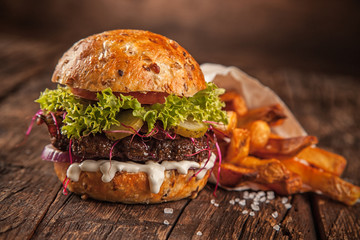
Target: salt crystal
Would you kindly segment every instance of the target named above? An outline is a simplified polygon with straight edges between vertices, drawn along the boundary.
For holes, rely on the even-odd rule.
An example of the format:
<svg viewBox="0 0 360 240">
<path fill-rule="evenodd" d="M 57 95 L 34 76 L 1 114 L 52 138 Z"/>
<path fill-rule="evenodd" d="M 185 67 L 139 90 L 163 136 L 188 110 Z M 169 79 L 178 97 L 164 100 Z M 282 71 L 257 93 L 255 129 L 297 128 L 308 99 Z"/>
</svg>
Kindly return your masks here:
<svg viewBox="0 0 360 240">
<path fill-rule="evenodd" d="M 265 192 L 263 191 L 261 191 L 257 193 L 257 197 L 258 196 L 260 197 L 265 196 Z"/>
<path fill-rule="evenodd" d="M 200 231 L 198 231 L 197 234 L 197 236 L 202 236 L 202 232 Z"/>
<path fill-rule="evenodd" d="M 250 200 L 251 199 L 254 199 L 255 195 L 254 191 L 253 193 L 252 191 L 249 195 Z"/>
<path fill-rule="evenodd" d="M 243 210 L 242 213 L 243 214 L 245 215 L 248 214 L 248 210 Z"/>
<path fill-rule="evenodd" d="M 251 211 L 249 214 L 251 216 L 255 216 L 255 213 Z"/>
<path fill-rule="evenodd" d="M 164 213 L 167 214 L 173 214 L 173 209 L 171 208 L 164 208 Z"/>
<path fill-rule="evenodd" d="M 269 203 L 270 201 L 271 200 L 266 200 L 265 203 Z"/>
<path fill-rule="evenodd" d="M 246 205 L 246 200 L 244 198 L 243 200 L 239 201 L 239 205 L 244 206 Z"/>
<path fill-rule="evenodd" d="M 274 230 L 279 231 L 280 230 L 280 226 L 278 225 L 274 225 L 273 228 Z"/>
<path fill-rule="evenodd" d="M 244 200 L 245 199 L 248 199 L 249 197 L 249 192 L 247 191 L 245 191 L 243 195 Z"/>
<path fill-rule="evenodd" d="M 258 205 L 252 204 L 251 203 L 251 208 L 255 211 L 259 211 L 260 209 Z"/>
<path fill-rule="evenodd" d="M 259 201 L 261 202 L 265 202 L 266 201 L 266 197 L 264 196 L 262 197 L 261 197 Z"/>
<path fill-rule="evenodd" d="M 267 199 L 271 200 L 275 198 L 275 193 L 272 191 L 268 191 L 267 194 Z"/>
<path fill-rule="evenodd" d="M 219 207 L 219 204 L 218 203 L 214 203 L 215 208 L 216 207 Z"/>
<path fill-rule="evenodd" d="M 278 212 L 276 211 L 271 214 L 273 218 L 277 218 L 278 216 Z"/>
<path fill-rule="evenodd" d="M 286 209 L 289 209 L 293 206 L 289 203 L 288 203 L 284 204 L 284 205 Z"/>
<path fill-rule="evenodd" d="M 253 201 L 253 204 L 258 206 L 259 204 L 259 202 L 257 201 Z"/>
<path fill-rule="evenodd" d="M 229 202 L 232 206 L 233 204 L 234 206 L 235 202 L 234 200 L 230 200 Z"/>
<path fill-rule="evenodd" d="M 282 200 L 283 205 L 284 204 L 288 202 L 288 198 L 287 197 L 283 197 Z"/>
<path fill-rule="evenodd" d="M 162 222 L 166 225 L 169 225 L 169 221 L 168 220 L 164 220 L 164 222 Z"/>
<path fill-rule="evenodd" d="M 235 202 L 239 202 L 240 200 L 240 198 L 235 198 Z"/>
<path fill-rule="evenodd" d="M 211 204 L 213 204 L 215 203 L 215 199 L 211 199 L 210 203 L 211 201 Z"/>
</svg>

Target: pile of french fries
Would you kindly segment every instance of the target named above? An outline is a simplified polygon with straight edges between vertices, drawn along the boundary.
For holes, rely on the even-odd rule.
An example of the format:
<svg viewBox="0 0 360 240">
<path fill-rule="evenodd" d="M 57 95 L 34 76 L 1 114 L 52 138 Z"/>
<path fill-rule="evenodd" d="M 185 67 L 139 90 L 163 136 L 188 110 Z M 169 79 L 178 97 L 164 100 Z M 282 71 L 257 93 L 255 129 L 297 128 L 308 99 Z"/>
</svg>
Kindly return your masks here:
<svg viewBox="0 0 360 240">
<path fill-rule="evenodd" d="M 313 192 L 320 193 L 348 205 L 353 205 L 360 196 L 360 188 L 339 178 L 346 165 L 346 160 L 341 156 L 316 147 L 317 138 L 313 136 L 303 136 L 291 138 L 283 138 L 273 133 L 271 128 L 282 124 L 286 117 L 281 106 L 277 104 L 249 110 L 242 96 L 233 92 L 228 92 L 220 97 L 226 104 L 226 109 L 229 119 L 228 125 L 219 125 L 215 126 L 216 133 L 221 150 L 223 159 L 219 179 L 221 185 L 232 188 L 246 186 L 263 190 L 272 190 L 281 195 L 287 195 L 304 192 Z M 213 172 L 217 178 L 218 171 L 216 166 Z"/>
</svg>

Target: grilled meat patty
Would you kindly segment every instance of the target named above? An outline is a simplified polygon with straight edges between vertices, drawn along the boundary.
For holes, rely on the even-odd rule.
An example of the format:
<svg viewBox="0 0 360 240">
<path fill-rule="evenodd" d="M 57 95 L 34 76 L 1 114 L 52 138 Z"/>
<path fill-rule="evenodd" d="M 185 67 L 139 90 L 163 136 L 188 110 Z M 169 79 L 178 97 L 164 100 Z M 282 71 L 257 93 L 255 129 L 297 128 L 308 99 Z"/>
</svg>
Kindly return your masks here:
<svg viewBox="0 0 360 240">
<path fill-rule="evenodd" d="M 127 161 L 144 162 L 150 160 L 159 162 L 164 161 L 179 161 L 184 160 L 200 162 L 209 157 L 209 151 L 206 149 L 213 149 L 214 145 L 210 138 L 205 136 L 195 139 L 188 138 L 177 135 L 174 139 L 170 139 L 164 131 L 159 131 L 151 137 L 143 137 L 136 135 L 132 135 L 124 138 L 118 141 L 114 141 L 107 138 L 104 134 L 100 134 L 85 136 L 81 138 L 71 140 L 71 146 L 72 154 L 84 159 L 109 159 L 111 151 L 112 159 L 120 161 Z M 53 118 L 50 114 L 40 116 L 38 124 L 44 123 L 47 125 L 53 146 L 62 151 L 68 151 L 70 141 L 66 136 L 62 135 L 60 130 L 62 125 L 62 114 L 57 112 L 56 117 L 57 127 Z M 139 132 L 146 135 L 147 128 Z"/>
</svg>

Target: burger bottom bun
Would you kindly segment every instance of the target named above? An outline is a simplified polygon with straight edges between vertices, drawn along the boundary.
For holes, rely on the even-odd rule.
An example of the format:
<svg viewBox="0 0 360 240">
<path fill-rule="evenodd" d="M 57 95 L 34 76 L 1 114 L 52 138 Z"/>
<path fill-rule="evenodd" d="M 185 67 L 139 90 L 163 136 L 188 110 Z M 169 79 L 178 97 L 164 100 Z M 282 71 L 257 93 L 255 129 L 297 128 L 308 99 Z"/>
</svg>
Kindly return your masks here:
<svg viewBox="0 0 360 240">
<path fill-rule="evenodd" d="M 75 182 L 70 180 L 68 186 L 67 186 L 70 191 L 80 195 L 85 199 L 88 197 L 99 200 L 113 202 L 118 202 L 131 204 L 142 203 L 158 203 L 178 200 L 189 197 L 191 198 L 195 198 L 200 190 L 204 188 L 210 175 L 210 169 L 202 179 L 197 179 L 196 177 L 192 177 L 196 172 L 196 170 L 189 170 L 187 175 L 180 174 L 175 170 L 165 170 L 165 178 L 158 194 L 151 193 L 147 174 L 143 172 L 135 173 L 117 172 L 114 178 L 110 182 L 106 183 L 101 180 L 102 174 L 100 171 L 96 172 L 81 172 L 79 181 Z M 64 181 L 66 177 L 67 168 L 71 165 L 68 163 L 54 163 L 54 168 L 59 180 Z"/>
</svg>

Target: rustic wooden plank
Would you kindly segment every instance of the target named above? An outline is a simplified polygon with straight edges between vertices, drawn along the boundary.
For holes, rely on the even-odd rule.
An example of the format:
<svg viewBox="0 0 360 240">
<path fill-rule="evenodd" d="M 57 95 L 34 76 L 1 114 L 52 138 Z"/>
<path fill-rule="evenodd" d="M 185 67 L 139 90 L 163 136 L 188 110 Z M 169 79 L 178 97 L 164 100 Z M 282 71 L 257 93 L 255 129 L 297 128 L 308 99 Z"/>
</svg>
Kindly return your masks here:
<svg viewBox="0 0 360 240">
<path fill-rule="evenodd" d="M 53 172 L 51 163 L 45 163 L 41 161 L 40 156 L 42 148 L 48 140 L 47 132 L 40 128 L 36 128 L 24 146 L 17 147 L 17 144 L 21 142 L 25 135 L 27 126 L 30 122 L 32 115 L 37 111 L 38 107 L 33 101 L 39 94 L 39 90 L 44 87 L 44 83 L 50 74 L 47 72 L 42 75 L 39 74 L 32 79 L 23 79 L 22 88 L 2 99 L 0 106 L 0 111 L 2 115 L 0 119 L 0 155 L 1 161 L 0 168 L 0 217 L 0 238 L 5 239 L 27 239 L 31 236 L 49 208 L 61 186 L 58 181 Z"/>
<path fill-rule="evenodd" d="M 284 217 L 280 224 L 281 228 L 281 233 L 275 237 L 281 239 L 287 237 L 290 239 L 294 238 L 295 239 L 317 239 L 316 225 L 317 225 L 313 218 L 312 211 L 309 201 L 309 195 L 305 194 L 298 194 L 293 197 L 291 202 L 292 208 L 288 210 L 288 213 Z"/>
<path fill-rule="evenodd" d="M 337 202 L 330 201 L 323 196 L 314 196 L 315 219 L 319 224 L 319 231 L 321 239 L 360 239 L 360 207 L 357 206 L 349 207 Z"/>
<path fill-rule="evenodd" d="M 26 239 L 30 237 L 43 217 L 52 202 L 55 195 L 59 190 L 60 186 L 51 172 L 46 174 L 42 171 L 36 170 L 29 168 L 20 168 L 2 164 L 0 171 L 1 172 L 0 179 L 1 184 L 0 187 L 0 239 Z"/>
<path fill-rule="evenodd" d="M 89 199 L 85 201 L 80 199 L 80 197 L 73 194 L 68 196 L 64 196 L 59 192 L 55 200 L 51 206 L 44 219 L 36 230 L 33 239 L 42 239 L 46 238 L 57 239 L 77 239 L 81 238 L 102 239 L 105 237 L 111 239 L 165 239 L 175 222 L 182 209 L 188 200 L 152 205 L 131 205 L 101 202 Z M 174 212 L 171 214 L 164 213 L 164 208 L 172 208 Z M 168 224 L 163 223 L 166 220 Z"/>
<path fill-rule="evenodd" d="M 1 137 L 0 138 L 0 154 L 5 156 L 4 160 L 13 165 L 17 165 L 22 167 L 27 166 L 33 166 L 34 162 L 38 162 L 37 158 L 41 152 L 41 147 L 48 143 L 48 135 L 44 127 L 38 127 L 34 124 L 33 130 L 26 143 L 18 148 L 18 145 L 23 141 L 28 126 L 30 125 L 32 116 L 34 115 L 39 108 L 38 104 L 33 101 L 39 96 L 40 90 L 50 85 L 48 81 L 49 72 L 46 72 L 41 75 L 39 74 L 31 79 L 18 91 L 10 95 L 1 102 L 0 109 L 3 117 L 0 120 Z M 32 158 L 32 161 L 27 160 Z"/>
<path fill-rule="evenodd" d="M 236 200 L 238 197 L 240 201 L 244 201 L 244 192 L 230 192 L 220 189 L 217 193 L 216 199 L 212 194 L 213 188 L 208 185 L 205 190 L 201 193 L 197 199 L 191 201 L 184 211 L 170 235 L 170 239 L 180 239 L 184 236 L 210 239 L 214 238 L 231 239 L 275 239 L 288 237 L 297 239 L 301 238 L 306 239 L 316 239 L 316 234 L 310 208 L 306 197 L 299 195 L 288 198 L 283 198 L 293 205 L 290 210 L 286 209 L 281 196 L 277 196 L 268 203 L 264 202 L 260 202 L 260 211 L 253 211 L 251 206 L 253 199 L 246 199 L 246 205 L 242 206 Z M 276 212 L 279 215 L 275 218 L 271 215 Z M 215 204 L 211 204 L 211 200 L 215 200 Z M 279 224 L 279 230 L 274 229 Z M 255 215 L 251 216 L 252 211 Z"/>
<path fill-rule="evenodd" d="M 54 67 L 56 63 L 56 59 L 60 54 L 58 49 L 62 49 L 61 45 L 42 41 L 30 40 L 11 35 L 4 34 L 0 34 L 0 74 L 1 78 L 0 99 L 2 98 L 15 89 L 21 87 L 21 83 L 45 68 Z M 58 56 L 55 59 L 54 56 Z"/>
</svg>

